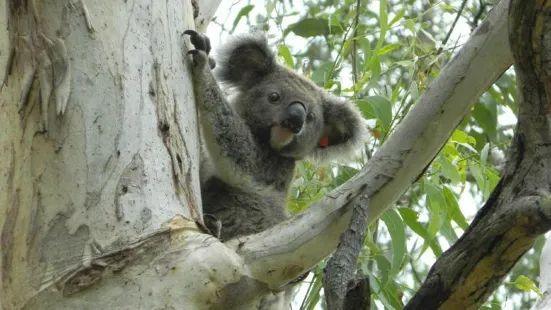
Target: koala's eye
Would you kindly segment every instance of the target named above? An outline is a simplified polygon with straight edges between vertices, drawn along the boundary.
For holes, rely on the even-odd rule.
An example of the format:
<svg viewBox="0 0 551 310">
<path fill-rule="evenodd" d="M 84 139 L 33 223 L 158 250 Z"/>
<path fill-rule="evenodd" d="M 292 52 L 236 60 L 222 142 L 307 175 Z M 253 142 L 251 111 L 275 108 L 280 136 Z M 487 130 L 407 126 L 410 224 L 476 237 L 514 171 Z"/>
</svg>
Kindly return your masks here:
<svg viewBox="0 0 551 310">
<path fill-rule="evenodd" d="M 307 115 L 307 121 L 313 121 L 315 117 L 315 116 L 313 112 L 309 112 Z"/>
<path fill-rule="evenodd" d="M 268 95 L 268 99 L 271 103 L 275 103 L 276 102 L 280 99 L 280 95 L 278 93 L 274 92 L 273 92 Z"/>
</svg>

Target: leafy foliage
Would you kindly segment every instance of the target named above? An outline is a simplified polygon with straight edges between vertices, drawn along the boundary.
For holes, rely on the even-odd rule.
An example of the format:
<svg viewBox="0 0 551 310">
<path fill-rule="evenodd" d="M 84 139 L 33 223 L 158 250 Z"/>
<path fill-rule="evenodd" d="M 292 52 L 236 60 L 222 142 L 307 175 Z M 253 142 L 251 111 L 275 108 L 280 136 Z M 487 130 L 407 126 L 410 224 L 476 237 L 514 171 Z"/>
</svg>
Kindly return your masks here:
<svg viewBox="0 0 551 310">
<path fill-rule="evenodd" d="M 484 1 L 468 1 L 464 9 L 460 10 L 462 0 L 431 1 L 359 0 L 290 1 L 280 0 L 267 0 L 262 4 L 256 1 L 235 4 L 230 11 L 239 13 L 233 19 L 224 17 L 222 22 L 215 21 L 226 35 L 241 27 L 267 31 L 276 45 L 281 61 L 290 67 L 302 72 L 313 81 L 356 104 L 369 122 L 371 136 L 365 149 L 353 162 L 324 164 L 305 162 L 299 163 L 289 208 L 292 213 L 298 213 L 353 176 L 358 170 L 383 143 L 462 43 L 485 16 L 491 5 Z M 516 119 L 516 87 L 513 72 L 508 71 L 484 95 L 460 124 L 426 171 L 398 202 L 396 209 L 388 211 L 371 225 L 357 266 L 369 280 L 373 300 L 372 309 L 401 309 L 421 284 L 431 264 L 452 244 L 457 240 L 496 185 Z M 503 285 L 484 307 L 489 309 L 526 308 L 539 296 L 531 277 L 537 272 L 536 259 L 541 248 L 536 247 L 513 269 L 514 285 Z M 296 309 L 318 309 L 324 307 L 321 277 L 324 265 L 323 261 L 314 270 L 295 301 Z M 459 26 L 452 28 L 452 21 L 459 15 Z M 231 31 L 227 31 L 226 24 L 231 24 Z M 227 10 L 222 10 L 221 15 L 227 14 Z"/>
</svg>

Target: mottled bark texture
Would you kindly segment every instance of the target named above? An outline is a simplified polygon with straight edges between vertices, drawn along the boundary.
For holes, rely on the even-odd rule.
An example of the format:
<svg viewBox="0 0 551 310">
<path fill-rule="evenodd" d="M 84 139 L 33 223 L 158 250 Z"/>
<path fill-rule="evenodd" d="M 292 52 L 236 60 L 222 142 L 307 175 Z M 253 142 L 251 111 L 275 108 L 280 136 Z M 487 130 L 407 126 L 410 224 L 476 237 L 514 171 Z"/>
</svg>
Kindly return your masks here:
<svg viewBox="0 0 551 310">
<path fill-rule="evenodd" d="M 363 246 L 363 242 L 367 229 L 367 217 L 368 201 L 367 197 L 362 197 L 354 209 L 352 215 L 349 227 L 344 231 L 340 237 L 338 246 L 334 254 L 328 261 L 323 273 L 323 282 L 324 292 L 328 309 L 334 310 L 349 309 L 357 309 L 349 307 L 362 299 L 361 290 L 357 285 L 354 275 L 356 268 L 356 261 Z M 354 293 L 348 295 L 348 291 L 355 288 Z M 346 303 L 348 297 L 350 300 Z"/>
<path fill-rule="evenodd" d="M 525 0 L 512 0 L 509 9 L 509 39 L 513 55 L 518 87 L 518 124 L 509 151 L 507 164 L 499 183 L 464 235 L 447 251 L 434 264 L 421 288 L 404 309 L 478 309 L 498 286 L 510 270 L 526 251 L 530 249 L 537 237 L 551 229 L 551 135 L 549 118 L 551 93 L 551 15 L 549 10 L 551 1 Z"/>
</svg>

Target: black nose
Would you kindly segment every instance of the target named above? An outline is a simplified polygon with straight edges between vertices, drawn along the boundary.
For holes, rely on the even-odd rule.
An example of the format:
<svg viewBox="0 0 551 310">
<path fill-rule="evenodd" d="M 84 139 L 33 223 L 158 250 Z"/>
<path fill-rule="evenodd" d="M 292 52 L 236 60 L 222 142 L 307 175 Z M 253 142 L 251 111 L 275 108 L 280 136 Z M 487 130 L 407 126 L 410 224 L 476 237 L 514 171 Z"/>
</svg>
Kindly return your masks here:
<svg viewBox="0 0 551 310">
<path fill-rule="evenodd" d="M 282 125 L 283 126 L 291 130 L 295 134 L 300 132 L 304 124 L 306 116 L 306 111 L 304 106 L 301 102 L 295 101 L 290 104 L 287 108 L 286 115 Z"/>
</svg>

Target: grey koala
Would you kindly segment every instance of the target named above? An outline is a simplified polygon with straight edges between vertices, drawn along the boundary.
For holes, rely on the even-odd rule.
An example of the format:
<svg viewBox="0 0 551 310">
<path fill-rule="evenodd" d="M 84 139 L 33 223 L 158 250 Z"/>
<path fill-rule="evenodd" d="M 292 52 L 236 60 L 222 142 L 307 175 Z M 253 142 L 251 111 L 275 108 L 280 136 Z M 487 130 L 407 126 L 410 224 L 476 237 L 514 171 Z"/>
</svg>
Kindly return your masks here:
<svg viewBox="0 0 551 310">
<path fill-rule="evenodd" d="M 237 237 L 261 232 L 285 220 L 288 216 L 286 205 L 297 161 L 304 158 L 329 159 L 360 146 L 366 134 L 362 117 L 354 106 L 328 93 L 303 76 L 277 63 L 275 56 L 268 46 L 266 38 L 259 34 L 248 34 L 233 38 L 221 48 L 216 64 L 216 80 L 211 69 L 215 64 L 209 57 L 210 45 L 208 38 L 189 29 L 187 33 L 195 49 L 188 52 L 192 57 L 192 70 L 204 150 L 202 156 L 206 158 L 201 167 L 201 192 L 206 225 L 224 241 Z M 216 81 L 229 85 L 232 97 L 228 100 Z M 217 219 L 221 225 L 213 225 L 212 219 Z"/>
</svg>

